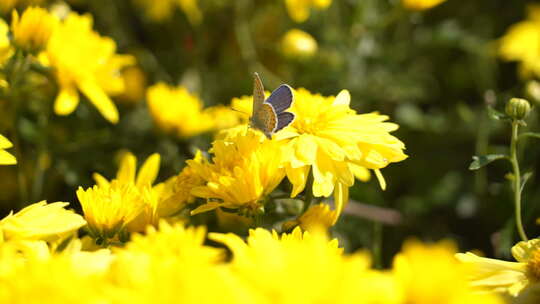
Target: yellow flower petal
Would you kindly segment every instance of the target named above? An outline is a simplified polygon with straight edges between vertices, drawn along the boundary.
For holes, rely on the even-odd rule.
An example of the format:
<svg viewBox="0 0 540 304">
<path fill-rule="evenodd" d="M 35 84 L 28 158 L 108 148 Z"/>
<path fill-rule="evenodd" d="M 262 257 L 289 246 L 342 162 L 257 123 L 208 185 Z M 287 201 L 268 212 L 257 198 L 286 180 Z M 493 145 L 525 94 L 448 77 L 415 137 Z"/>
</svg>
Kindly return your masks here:
<svg viewBox="0 0 540 304">
<path fill-rule="evenodd" d="M 0 134 L 0 149 L 7 149 L 12 147 L 13 146 L 11 142 L 5 137 Z"/>
<path fill-rule="evenodd" d="M 132 183 L 135 181 L 137 161 L 136 157 L 130 152 L 126 152 L 121 159 L 119 168 L 117 174 L 116 179 L 122 183 Z"/>
<path fill-rule="evenodd" d="M 0 165 L 13 165 L 17 163 L 17 161 L 15 157 L 6 151 L 2 150 L 0 150 Z"/>
<path fill-rule="evenodd" d="M 332 224 L 336 223 L 339 216 L 348 203 L 349 197 L 349 187 L 343 184 L 338 182 L 336 185 L 334 192 L 334 199 L 336 211 L 334 220 Z"/>
<path fill-rule="evenodd" d="M 68 115 L 72 113 L 76 108 L 79 103 L 79 95 L 75 87 L 71 86 L 65 86 L 60 88 L 60 91 L 55 101 L 54 110 L 57 115 Z"/>
<path fill-rule="evenodd" d="M 160 167 L 160 156 L 157 152 L 148 157 L 147 159 L 140 169 L 137 175 L 136 182 L 137 187 L 141 187 L 145 185 L 152 185 L 155 181 L 158 175 Z"/>
<path fill-rule="evenodd" d="M 530 258 L 534 251 L 540 250 L 540 239 L 531 239 L 533 240 L 526 241 L 522 241 L 513 246 L 511 251 L 514 258 L 519 262 L 525 262 L 529 261 Z"/>
<path fill-rule="evenodd" d="M 191 211 L 191 215 L 195 215 L 201 213 L 207 212 L 215 209 L 224 205 L 223 203 L 211 202 L 205 203 L 207 204 L 202 205 Z"/>
<path fill-rule="evenodd" d="M 108 120 L 115 125 L 118 121 L 119 117 L 118 111 L 115 105 L 100 86 L 96 82 L 88 80 L 84 80 L 80 82 L 79 81 L 78 86 L 82 93 L 87 96 L 89 100 L 93 103 L 101 114 Z"/>
</svg>

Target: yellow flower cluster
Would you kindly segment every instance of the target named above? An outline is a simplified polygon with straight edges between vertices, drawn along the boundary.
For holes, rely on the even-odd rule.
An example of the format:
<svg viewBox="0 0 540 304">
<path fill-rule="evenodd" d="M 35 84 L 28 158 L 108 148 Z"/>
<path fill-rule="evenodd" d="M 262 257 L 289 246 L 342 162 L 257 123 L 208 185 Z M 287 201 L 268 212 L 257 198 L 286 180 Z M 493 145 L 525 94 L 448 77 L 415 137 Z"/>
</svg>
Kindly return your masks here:
<svg viewBox="0 0 540 304">
<path fill-rule="evenodd" d="M 328 8 L 331 4 L 333 0 L 285 0 L 287 11 L 289 15 L 295 22 L 299 23 L 304 22 L 308 19 L 310 15 L 310 11 L 312 7 L 320 10 L 324 10 Z"/>
<path fill-rule="evenodd" d="M 329 241 L 323 232 L 303 233 L 298 227 L 290 234 L 279 234 L 260 228 L 250 231 L 246 241 L 234 234 L 210 233 L 209 239 L 225 245 L 233 253 L 230 262 L 224 249 L 206 245 L 206 230 L 202 227 L 195 228 L 161 221 L 157 228 L 149 227 L 144 234 L 135 234 L 125 246 L 108 249 L 92 250 L 85 244 L 85 240 L 74 237 L 64 246 L 55 246 L 58 242 L 42 240 L 54 235 L 74 232 L 85 221 L 65 209 L 62 203 L 47 205 L 40 203 L 0 221 L 0 227 L 5 231 L 16 218 L 16 238 L 4 238 L 0 245 L 0 302 L 5 303 L 258 303 L 377 303 L 385 304 L 472 303 L 498 304 L 503 302 L 495 295 L 475 293 L 467 284 L 465 267 L 453 257 L 454 249 L 446 243 L 424 245 L 416 242 L 408 243 L 395 258 L 393 268 L 387 272 L 372 269 L 368 253 L 343 254 L 336 240 Z"/>
<path fill-rule="evenodd" d="M 198 0 L 161 0 L 157 1 L 153 0 L 133 0 L 135 4 L 141 7 L 146 15 L 151 19 L 157 21 L 162 21 L 170 18 L 173 14 L 175 7 L 179 7 L 186 15 L 189 21 L 193 24 L 199 24 L 202 20 L 202 14 L 198 6 Z"/>
<path fill-rule="evenodd" d="M 123 239 L 128 232 L 143 231 L 149 225 L 156 225 L 160 217 L 172 215 L 190 198 L 182 190 L 175 187 L 176 176 L 163 183 L 153 185 L 158 175 L 160 163 L 160 156 L 156 154 L 151 155 L 137 172 L 137 158 L 128 151 L 122 158 L 116 178 L 110 181 L 99 174 L 94 174 L 94 178 L 97 184 L 91 188 L 84 190 L 81 186 L 77 191 L 77 195 L 82 206 L 85 218 L 88 222 L 88 227 L 92 236 L 102 241 Z"/>
<path fill-rule="evenodd" d="M 336 96 L 327 97 L 309 92 L 305 89 L 301 88 L 294 91 L 294 103 L 290 110 L 297 116 L 291 125 L 275 135 L 273 141 L 277 141 L 281 147 L 282 160 L 280 165 L 284 167 L 287 177 L 293 185 L 291 197 L 295 197 L 306 188 L 307 181 L 312 180 L 312 188 L 305 191 L 312 191 L 315 197 L 327 197 L 334 193 L 337 211 L 335 221 L 348 200 L 348 188 L 354 184 L 355 177 L 364 180 L 369 178 L 369 170 L 373 170 L 382 188 L 385 189 L 386 183 L 380 170 L 391 163 L 401 161 L 407 158 L 403 151 L 405 147 L 402 141 L 389 134 L 399 127 L 395 124 L 387 122 L 388 117 L 377 113 L 359 114 L 350 108 L 350 94 L 345 89 Z M 243 113 L 252 113 L 252 107 L 251 98 L 246 97 L 232 100 L 232 107 Z M 237 128 L 229 132 L 239 132 Z"/>
<path fill-rule="evenodd" d="M 506 60 L 519 62 L 520 66 L 520 74 L 524 77 L 540 76 L 540 6 L 536 5 L 530 5 L 528 13 L 528 19 L 515 24 L 510 27 L 506 33 L 500 40 L 499 55 Z"/>
<path fill-rule="evenodd" d="M 214 156 L 211 162 L 205 159 L 199 161 L 189 160 L 188 165 L 206 184 L 193 188 L 192 193 L 196 196 L 207 199 L 207 203 L 192 211 L 193 214 L 212 210 L 220 207 L 235 209 L 240 209 L 240 214 L 253 215 L 263 212 L 264 199 L 276 188 L 285 176 L 285 171 L 281 164 L 282 145 L 278 142 L 265 140 L 264 135 L 252 129 L 242 131 L 223 139 L 219 139 L 214 142 L 210 151 Z"/>
</svg>

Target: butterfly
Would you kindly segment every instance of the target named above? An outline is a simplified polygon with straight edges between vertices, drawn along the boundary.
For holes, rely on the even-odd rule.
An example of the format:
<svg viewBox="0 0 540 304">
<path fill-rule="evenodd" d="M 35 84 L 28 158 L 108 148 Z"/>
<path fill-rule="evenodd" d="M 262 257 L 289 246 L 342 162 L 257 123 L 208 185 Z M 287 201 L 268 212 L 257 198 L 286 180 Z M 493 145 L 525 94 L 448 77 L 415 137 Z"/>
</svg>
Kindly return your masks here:
<svg viewBox="0 0 540 304">
<path fill-rule="evenodd" d="M 250 118 L 250 126 L 262 131 L 267 138 L 271 139 L 272 135 L 282 129 L 289 125 L 294 121 L 295 117 L 293 113 L 285 111 L 292 105 L 293 99 L 293 93 L 291 87 L 286 84 L 283 84 L 273 91 L 269 97 L 265 100 L 264 88 L 262 82 L 257 73 L 254 73 L 253 106 L 252 116 Z"/>
</svg>

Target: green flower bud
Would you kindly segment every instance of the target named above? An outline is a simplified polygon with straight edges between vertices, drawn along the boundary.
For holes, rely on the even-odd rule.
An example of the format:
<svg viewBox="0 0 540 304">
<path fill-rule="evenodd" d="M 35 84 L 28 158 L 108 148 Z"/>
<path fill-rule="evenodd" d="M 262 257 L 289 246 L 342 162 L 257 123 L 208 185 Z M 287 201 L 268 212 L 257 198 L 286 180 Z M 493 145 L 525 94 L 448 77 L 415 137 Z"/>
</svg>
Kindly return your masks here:
<svg viewBox="0 0 540 304">
<path fill-rule="evenodd" d="M 521 120 L 525 118 L 529 113 L 531 108 L 529 103 L 527 100 L 519 98 L 511 98 L 508 102 L 505 109 L 506 114 L 512 118 L 513 119 L 517 120 Z"/>
</svg>

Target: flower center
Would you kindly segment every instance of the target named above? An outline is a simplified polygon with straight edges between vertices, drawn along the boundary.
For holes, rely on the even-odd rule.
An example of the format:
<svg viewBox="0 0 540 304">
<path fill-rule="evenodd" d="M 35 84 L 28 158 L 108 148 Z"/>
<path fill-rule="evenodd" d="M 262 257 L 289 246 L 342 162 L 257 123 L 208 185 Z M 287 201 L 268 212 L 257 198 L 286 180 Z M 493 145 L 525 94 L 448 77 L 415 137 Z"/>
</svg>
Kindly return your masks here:
<svg viewBox="0 0 540 304">
<path fill-rule="evenodd" d="M 527 271 L 528 277 L 529 277 L 534 281 L 540 281 L 540 250 L 535 250 L 531 255 L 531 257 L 528 262 L 527 265 Z"/>
<path fill-rule="evenodd" d="M 318 133 L 316 132 L 321 130 L 321 126 L 315 119 L 309 118 L 304 118 L 306 119 L 299 120 L 295 122 L 295 126 L 297 130 L 300 134 L 314 134 Z"/>
</svg>

